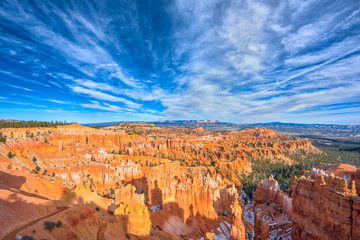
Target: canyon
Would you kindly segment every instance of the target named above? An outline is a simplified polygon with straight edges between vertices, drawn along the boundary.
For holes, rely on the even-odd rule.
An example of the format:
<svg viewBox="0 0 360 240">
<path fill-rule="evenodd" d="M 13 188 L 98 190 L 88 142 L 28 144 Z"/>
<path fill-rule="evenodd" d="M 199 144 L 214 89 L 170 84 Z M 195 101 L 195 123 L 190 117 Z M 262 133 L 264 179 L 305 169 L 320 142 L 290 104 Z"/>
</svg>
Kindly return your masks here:
<svg viewBox="0 0 360 240">
<path fill-rule="evenodd" d="M 259 182 L 252 205 L 246 204 L 240 176 L 249 174 L 253 171 L 251 160 L 256 159 L 265 159 L 292 165 L 296 155 L 322 154 L 320 150 L 314 147 L 309 140 L 285 136 L 266 128 L 252 128 L 228 132 L 208 131 L 201 128 L 161 128 L 151 124 L 121 124 L 100 128 L 93 128 L 75 124 L 44 128 L 5 128 L 0 131 L 6 139 L 0 146 L 0 238 L 9 239 L 12 232 L 26 239 L 86 239 L 271 239 L 282 235 L 283 239 L 334 239 L 339 236 L 345 236 L 351 239 L 359 235 L 359 204 L 356 194 L 360 172 L 355 168 L 339 168 L 327 173 L 316 171 L 309 173 L 312 177 L 302 177 L 291 182 L 291 193 L 284 193 L 273 178 Z M 245 217 L 251 210 L 255 220 L 250 225 Z M 316 227 L 323 219 L 329 219 L 320 228 Z M 300 207 L 305 204 L 310 208 L 306 210 Z M 329 231 L 334 235 L 324 238 Z M 325 198 L 329 205 L 324 205 Z M 308 199 L 309 194 L 315 198 Z M 25 225 L 35 221 L 31 226 Z"/>
</svg>

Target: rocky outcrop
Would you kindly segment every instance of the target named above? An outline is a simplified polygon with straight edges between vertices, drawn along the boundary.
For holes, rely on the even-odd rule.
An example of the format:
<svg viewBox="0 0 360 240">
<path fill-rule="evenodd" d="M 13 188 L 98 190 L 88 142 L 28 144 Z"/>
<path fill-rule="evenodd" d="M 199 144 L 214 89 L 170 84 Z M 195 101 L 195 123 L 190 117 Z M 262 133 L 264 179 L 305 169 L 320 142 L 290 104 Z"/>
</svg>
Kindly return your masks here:
<svg viewBox="0 0 360 240">
<path fill-rule="evenodd" d="M 234 185 L 226 185 L 220 176 L 215 174 L 212 177 L 211 173 L 202 173 L 199 168 L 199 171 L 189 175 L 174 170 L 172 174 L 166 175 L 169 177 L 157 178 L 154 186 L 149 176 L 149 194 L 151 193 L 149 200 L 149 204 L 151 209 L 152 223 L 161 227 L 164 231 L 171 232 L 175 232 L 179 235 L 185 235 L 194 239 L 204 237 L 204 232 L 207 232 L 206 236 L 210 239 L 212 235 L 215 239 L 222 238 L 229 238 L 232 231 L 235 239 L 244 239 L 244 228 L 242 222 L 242 211 L 241 206 L 237 200 L 238 196 L 237 191 Z M 174 175 L 178 172 L 178 176 Z"/>
<path fill-rule="evenodd" d="M 292 208 L 292 200 L 287 194 L 282 191 L 278 185 L 277 181 L 271 177 L 266 179 L 258 184 L 256 191 L 254 195 L 254 239 L 259 239 L 263 240 L 268 239 L 273 239 L 276 237 L 281 237 L 282 239 L 286 239 L 290 237 L 293 224 L 291 220 Z"/>
<path fill-rule="evenodd" d="M 312 179 L 307 179 L 303 177 L 292 183 L 293 211 L 292 215 L 294 222 L 293 239 L 359 239 L 356 237 L 356 230 L 358 227 L 354 224 L 356 216 L 354 208 L 359 201 L 356 192 L 354 183 L 352 188 L 348 188 L 346 180 L 337 176 L 324 174 L 323 172 L 316 170 L 312 172 Z"/>
<path fill-rule="evenodd" d="M 136 193 L 136 189 L 133 185 L 128 185 L 117 190 L 115 194 L 115 203 L 120 206 L 114 212 L 117 222 L 121 224 L 125 227 L 125 232 L 138 236 L 147 236 L 150 234 L 151 224 L 150 217 L 148 209 L 145 205 L 144 200 L 144 195 Z"/>
<path fill-rule="evenodd" d="M 254 206 L 257 206 L 261 204 L 268 203 L 274 203 L 284 210 L 285 213 L 290 217 L 291 217 L 292 209 L 292 199 L 285 193 L 281 190 L 279 186 L 277 181 L 275 180 L 270 176 L 269 178 L 264 180 L 259 183 L 254 194 Z"/>
<path fill-rule="evenodd" d="M 295 240 L 316 239 L 335 240 L 346 239 L 350 240 L 355 239 L 360 239 L 359 216 L 360 199 L 356 190 L 355 182 L 353 179 L 349 187 L 346 179 L 334 175 L 333 172 L 327 174 L 321 170 L 313 169 L 310 176 L 306 177 L 303 176 L 299 179 L 292 181 L 290 189 L 292 198 L 280 190 L 276 181 L 271 178 L 265 180 L 258 184 L 254 197 L 255 219 L 255 239 L 272 239 L 280 236 L 283 238 L 290 237 Z"/>
<path fill-rule="evenodd" d="M 233 205 L 231 207 L 232 224 L 231 231 L 231 240 L 244 240 L 245 238 L 245 230 L 244 225 L 242 220 L 243 214 L 243 210 L 241 206 L 240 204 L 239 206 L 238 198 L 236 198 Z"/>
<path fill-rule="evenodd" d="M 228 214 L 230 211 L 230 206 L 237 196 L 237 192 L 235 188 L 225 186 L 220 178 L 212 178 L 208 175 L 204 176 L 198 173 L 189 179 L 183 178 L 179 181 L 173 181 L 163 186 L 162 191 L 162 197 L 163 211 L 168 212 L 173 215 L 178 215 L 185 222 L 189 219 L 194 218 L 197 214 L 208 219 L 218 219 L 218 213 Z M 173 208 L 174 205 L 171 203 L 175 203 L 182 212 L 177 212 L 178 210 Z"/>
<path fill-rule="evenodd" d="M 356 186 L 356 190 L 359 194 L 360 192 L 360 168 L 358 168 L 355 173 L 354 179 L 355 181 Z"/>
</svg>

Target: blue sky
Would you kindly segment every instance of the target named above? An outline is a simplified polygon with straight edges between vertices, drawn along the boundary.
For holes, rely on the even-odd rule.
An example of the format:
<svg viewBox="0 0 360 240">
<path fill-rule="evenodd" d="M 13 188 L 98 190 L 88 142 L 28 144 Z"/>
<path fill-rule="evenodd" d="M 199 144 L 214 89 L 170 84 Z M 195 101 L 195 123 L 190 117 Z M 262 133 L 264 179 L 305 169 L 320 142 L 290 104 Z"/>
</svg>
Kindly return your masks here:
<svg viewBox="0 0 360 240">
<path fill-rule="evenodd" d="M 279 121 L 285 122 L 316 123 L 360 124 L 360 1 L 293 0 L 289 1 L 267 0 L 239 1 L 217 0 L 171 0 L 108 1 L 94 0 L 54 1 L 1 0 L 0 5 L 0 118 L 5 119 L 63 120 L 84 123 L 113 121 L 183 119 L 216 119 L 224 121 L 247 123 Z"/>
</svg>

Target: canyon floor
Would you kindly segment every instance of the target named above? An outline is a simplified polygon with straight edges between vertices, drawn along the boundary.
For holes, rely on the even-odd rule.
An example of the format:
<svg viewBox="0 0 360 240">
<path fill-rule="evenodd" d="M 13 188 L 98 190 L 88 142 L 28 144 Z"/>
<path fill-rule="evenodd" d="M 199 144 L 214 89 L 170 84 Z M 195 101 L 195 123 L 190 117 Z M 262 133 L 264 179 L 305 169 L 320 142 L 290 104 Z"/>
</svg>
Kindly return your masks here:
<svg viewBox="0 0 360 240">
<path fill-rule="evenodd" d="M 0 144 L 0 239 L 298 239 L 360 239 L 360 202 L 358 197 L 360 182 L 360 171 L 354 166 L 322 162 L 328 155 L 313 145 L 309 139 L 282 135 L 268 128 L 249 128 L 233 131 L 212 131 L 201 128 L 168 127 L 164 128 L 151 124 L 121 124 L 95 128 L 74 124 L 43 128 L 4 128 L 0 130 L 3 140 Z M 325 170 L 313 169 L 314 165 Z"/>
</svg>

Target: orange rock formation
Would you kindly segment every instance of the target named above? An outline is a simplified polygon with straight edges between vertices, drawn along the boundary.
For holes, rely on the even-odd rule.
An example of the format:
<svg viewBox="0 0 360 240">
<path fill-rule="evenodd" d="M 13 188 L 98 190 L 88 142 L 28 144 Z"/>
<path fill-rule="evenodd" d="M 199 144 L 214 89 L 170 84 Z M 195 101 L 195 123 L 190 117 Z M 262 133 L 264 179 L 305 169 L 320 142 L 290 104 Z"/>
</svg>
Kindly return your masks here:
<svg viewBox="0 0 360 240">
<path fill-rule="evenodd" d="M 144 195 L 135 193 L 136 189 L 133 185 L 128 185 L 124 187 L 117 190 L 115 194 L 115 203 L 120 205 L 115 211 L 116 221 L 124 226 L 124 231 L 131 234 L 138 236 L 147 236 L 150 234 L 151 224 L 150 217 L 148 209 L 145 205 L 144 200 Z"/>
<path fill-rule="evenodd" d="M 292 199 L 286 194 L 282 191 L 278 185 L 277 181 L 271 177 L 266 179 L 258 184 L 256 191 L 254 195 L 254 213 L 255 217 L 254 224 L 254 239 L 272 239 L 276 237 L 281 237 L 284 239 L 291 237 L 292 228 L 293 224 L 291 220 L 292 210 Z"/>
<path fill-rule="evenodd" d="M 267 128 L 246 129 L 234 132 L 210 133 L 201 128 L 194 129 L 180 128 L 163 129 L 147 124 L 128 124 L 97 129 L 72 124 L 53 128 L 0 129 L 7 138 L 6 144 L 0 142 L 0 186 L 6 186 L 3 201 L 11 202 L 11 193 L 24 202 L 31 201 L 35 204 L 30 206 L 24 205 L 24 211 L 18 213 L 25 215 L 33 208 L 37 209 L 34 219 L 45 217 L 48 212 L 54 212 L 57 207 L 68 206 L 67 210 L 47 218 L 55 220 L 60 218 L 63 225 L 52 232 L 45 231 L 39 222 L 33 225 L 39 238 L 72 239 L 82 239 L 96 236 L 100 239 L 150 238 L 159 239 L 245 239 L 245 231 L 243 223 L 243 203 L 237 199 L 242 188 L 238 176 L 252 172 L 250 158 L 268 158 L 274 161 L 292 162 L 290 155 L 300 150 L 315 153 L 319 151 L 312 146 L 310 141 L 298 139 L 290 140 Z M 6 204 L 1 214 L 14 222 L 20 217 L 9 213 L 13 205 Z M 1 232 L 2 236 L 17 226 L 6 225 L 5 229 Z M 271 200 L 280 201 L 280 195 L 273 190 Z M 27 227 L 22 234 L 35 234 Z M 286 198 L 279 206 L 284 207 Z"/>
<path fill-rule="evenodd" d="M 313 169 L 311 173 L 311 178 L 302 176 L 300 179 L 295 179 L 291 184 L 291 198 L 277 187 L 277 182 L 272 179 L 268 179 L 258 185 L 254 198 L 255 213 L 255 239 L 268 239 L 274 236 L 274 232 L 277 236 L 288 237 L 295 240 L 308 239 L 323 239 L 327 240 L 342 239 L 360 239 L 360 208 L 360 199 L 356 190 L 354 179 L 348 187 L 347 180 L 342 177 L 336 176 L 332 173 L 337 172 L 344 174 L 338 169 L 344 169 L 344 165 L 337 169 L 332 169 L 328 175 L 321 170 Z"/>
</svg>

